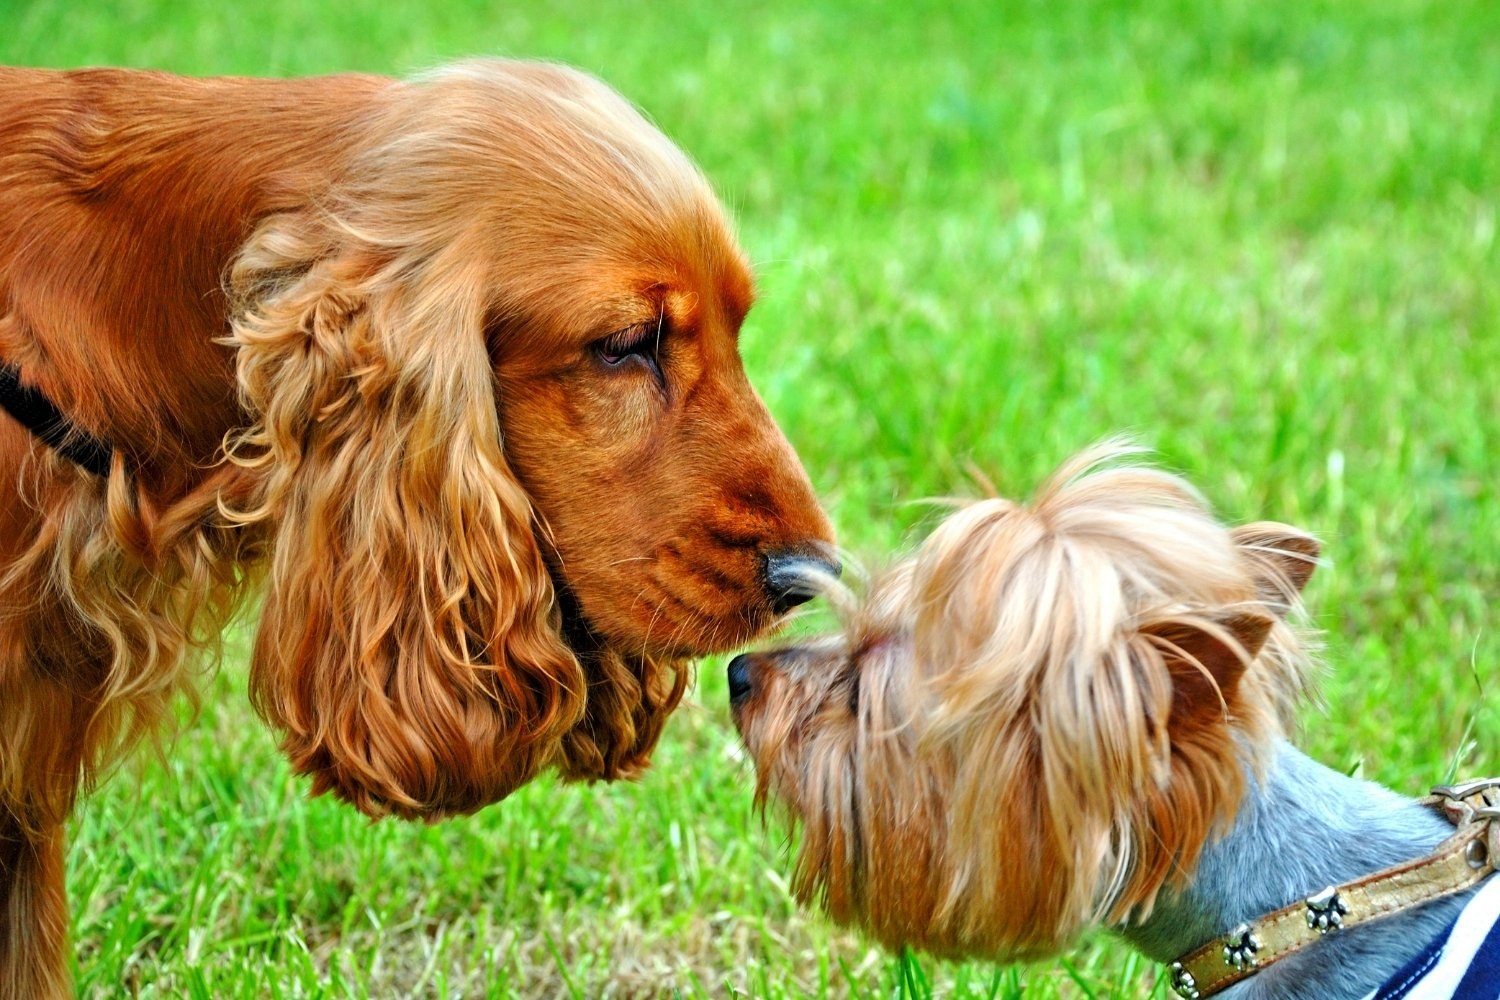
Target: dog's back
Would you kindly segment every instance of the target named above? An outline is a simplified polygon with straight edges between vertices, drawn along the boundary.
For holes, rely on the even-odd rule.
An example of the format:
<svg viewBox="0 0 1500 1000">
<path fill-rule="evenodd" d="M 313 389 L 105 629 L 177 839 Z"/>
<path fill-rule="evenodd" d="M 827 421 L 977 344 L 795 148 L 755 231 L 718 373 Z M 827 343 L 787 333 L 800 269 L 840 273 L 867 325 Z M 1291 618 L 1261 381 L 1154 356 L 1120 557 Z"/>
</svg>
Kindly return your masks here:
<svg viewBox="0 0 1500 1000">
<path fill-rule="evenodd" d="M 18 368 L 22 383 L 38 387 L 80 428 L 128 454 L 134 482 L 161 496 L 181 496 L 210 474 L 213 455 L 238 413 L 230 351 L 216 341 L 229 331 L 222 275 L 247 235 L 267 214 L 304 203 L 328 185 L 351 145 L 348 140 L 385 80 L 354 76 L 312 81 L 183 78 L 161 73 L 102 69 L 71 71 L 0 68 L 0 363 Z M 88 684 L 77 664 L 109 662 L 100 634 L 77 628 L 48 579 L 47 560 L 21 560 L 29 549 L 46 555 L 56 533 L 99 504 L 70 505 L 70 498 L 100 488 L 59 458 L 47 462 L 46 449 L 19 422 L 0 420 L 0 504 L 0 766 L 0 998 L 66 996 L 61 950 L 65 936 L 60 825 L 100 749 L 117 740 L 126 709 L 80 710 L 73 687 Z M 133 724 L 149 726 L 170 688 L 155 696 L 123 700 L 139 713 Z"/>
<path fill-rule="evenodd" d="M 203 463 L 212 456 L 234 411 L 229 353 L 212 341 L 227 331 L 222 281 L 227 263 L 260 219 L 317 197 L 341 167 L 373 95 L 390 82 L 377 77 L 349 76 L 311 80 L 195 79 L 154 72 L 107 69 L 64 71 L 0 68 L 0 361 L 21 366 L 24 378 L 56 400 L 79 425 L 126 448 L 171 448 L 175 454 L 134 456 L 144 464 Z"/>
</svg>

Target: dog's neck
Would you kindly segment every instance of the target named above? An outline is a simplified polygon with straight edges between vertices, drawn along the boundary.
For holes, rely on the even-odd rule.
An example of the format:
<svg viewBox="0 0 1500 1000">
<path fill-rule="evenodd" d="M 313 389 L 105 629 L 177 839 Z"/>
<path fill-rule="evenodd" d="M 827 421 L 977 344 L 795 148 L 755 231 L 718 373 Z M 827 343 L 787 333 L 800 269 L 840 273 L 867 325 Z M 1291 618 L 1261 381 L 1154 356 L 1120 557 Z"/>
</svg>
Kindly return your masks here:
<svg viewBox="0 0 1500 1000">
<path fill-rule="evenodd" d="M 1206 848 L 1191 882 L 1178 891 L 1164 891 L 1146 921 L 1120 928 L 1120 933 L 1144 955 L 1166 963 L 1233 927 L 1323 889 L 1426 854 L 1453 833 L 1453 827 L 1432 810 L 1373 783 L 1351 778 L 1318 764 L 1287 743 L 1279 743 L 1263 782 L 1253 784 L 1229 834 Z M 1388 978 L 1450 922 L 1472 894 L 1470 890 L 1376 922 L 1338 932 L 1218 994 L 1225 1000 L 1291 1000 L 1304 997 L 1325 1000 L 1363 997 Z"/>
</svg>

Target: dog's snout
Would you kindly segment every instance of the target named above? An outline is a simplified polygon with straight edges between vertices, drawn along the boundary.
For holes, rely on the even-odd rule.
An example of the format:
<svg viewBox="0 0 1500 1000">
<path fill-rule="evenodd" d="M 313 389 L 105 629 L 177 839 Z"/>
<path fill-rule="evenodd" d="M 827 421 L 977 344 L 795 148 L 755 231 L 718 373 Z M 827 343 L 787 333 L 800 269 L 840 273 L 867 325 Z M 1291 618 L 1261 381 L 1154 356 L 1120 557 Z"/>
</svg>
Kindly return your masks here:
<svg viewBox="0 0 1500 1000">
<path fill-rule="evenodd" d="M 734 657 L 729 663 L 727 669 L 727 674 L 731 705 L 738 706 L 751 694 L 753 686 L 751 678 L 750 659 L 747 654 L 741 654 Z"/>
<path fill-rule="evenodd" d="M 838 578 L 842 570 L 841 563 L 825 555 L 804 550 L 791 550 L 768 553 L 765 557 L 765 583 L 775 614 L 780 615 L 810 600 L 824 590 L 828 581 Z"/>
</svg>

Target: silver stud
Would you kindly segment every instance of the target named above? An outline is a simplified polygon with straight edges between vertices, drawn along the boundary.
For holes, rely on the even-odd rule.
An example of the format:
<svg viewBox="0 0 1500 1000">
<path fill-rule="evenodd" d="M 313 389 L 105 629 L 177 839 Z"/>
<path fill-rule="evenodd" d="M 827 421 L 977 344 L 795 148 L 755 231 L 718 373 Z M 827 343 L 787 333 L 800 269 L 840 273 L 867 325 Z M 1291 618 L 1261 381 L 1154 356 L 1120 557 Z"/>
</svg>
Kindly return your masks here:
<svg viewBox="0 0 1500 1000">
<path fill-rule="evenodd" d="M 1179 962 L 1174 962 L 1168 967 L 1171 974 L 1170 986 L 1176 995 L 1184 1000 L 1200 1000 L 1200 993 L 1196 986 L 1195 977 Z"/>
<path fill-rule="evenodd" d="M 1307 927 L 1325 935 L 1328 931 L 1343 928 L 1343 917 L 1349 913 L 1348 907 L 1334 887 L 1330 886 L 1305 899 Z"/>
<path fill-rule="evenodd" d="M 1258 963 L 1257 954 L 1261 947 L 1261 942 L 1253 932 L 1250 924 L 1242 923 L 1229 932 L 1225 939 L 1223 952 L 1226 964 L 1238 970 L 1255 967 Z"/>
</svg>

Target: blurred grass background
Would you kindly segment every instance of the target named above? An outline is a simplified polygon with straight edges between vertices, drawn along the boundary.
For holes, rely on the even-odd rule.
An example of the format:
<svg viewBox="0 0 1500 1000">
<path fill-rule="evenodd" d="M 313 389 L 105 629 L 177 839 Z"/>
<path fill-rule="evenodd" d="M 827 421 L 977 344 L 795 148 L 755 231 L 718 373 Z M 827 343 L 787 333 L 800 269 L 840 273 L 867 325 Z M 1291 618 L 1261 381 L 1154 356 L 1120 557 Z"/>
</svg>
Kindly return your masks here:
<svg viewBox="0 0 1500 1000">
<path fill-rule="evenodd" d="M 762 287 L 743 340 L 748 370 L 803 457 L 850 550 L 873 561 L 920 536 L 921 498 L 972 492 L 970 466 L 1021 493 L 1071 451 L 1109 433 L 1132 431 L 1195 480 L 1231 519 L 1287 519 L 1323 536 L 1330 561 L 1309 592 L 1314 615 L 1330 632 L 1324 706 L 1307 709 L 1305 745 L 1319 758 L 1415 794 L 1448 775 L 1499 771 L 1500 427 L 1500 7 L 1491 0 L 1207 0 L 900 3 L 771 0 L 744 6 L 557 0 L 551 3 L 126 0 L 109 5 L 0 0 L 0 61 L 32 65 L 130 64 L 197 74 L 295 75 L 352 69 L 402 73 L 475 52 L 565 60 L 597 73 L 639 103 L 698 160 L 735 213 Z M 92 997 L 554 996 L 1163 996 L 1151 967 L 1102 935 L 1064 960 L 1015 969 L 892 958 L 796 909 L 785 893 L 786 837 L 751 815 L 748 773 L 728 719 L 721 661 L 705 662 L 695 694 L 669 727 L 652 774 L 634 786 L 563 787 L 547 779 L 472 818 L 431 827 L 371 823 L 294 783 L 245 702 L 239 643 L 169 758 L 116 778 L 79 811 L 69 856 L 81 991 Z"/>
</svg>

